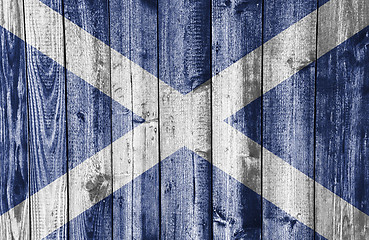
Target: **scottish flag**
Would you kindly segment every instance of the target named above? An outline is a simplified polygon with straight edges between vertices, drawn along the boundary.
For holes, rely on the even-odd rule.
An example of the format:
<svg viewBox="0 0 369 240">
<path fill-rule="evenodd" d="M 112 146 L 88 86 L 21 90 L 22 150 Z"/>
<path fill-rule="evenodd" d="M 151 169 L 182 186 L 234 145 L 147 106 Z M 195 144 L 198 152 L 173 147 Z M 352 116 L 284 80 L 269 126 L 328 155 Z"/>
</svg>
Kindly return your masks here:
<svg viewBox="0 0 369 240">
<path fill-rule="evenodd" d="M 369 2 L 365 0 L 102 0 L 2 0 L 0 9 L 0 239 L 260 239 L 369 239 Z"/>
</svg>

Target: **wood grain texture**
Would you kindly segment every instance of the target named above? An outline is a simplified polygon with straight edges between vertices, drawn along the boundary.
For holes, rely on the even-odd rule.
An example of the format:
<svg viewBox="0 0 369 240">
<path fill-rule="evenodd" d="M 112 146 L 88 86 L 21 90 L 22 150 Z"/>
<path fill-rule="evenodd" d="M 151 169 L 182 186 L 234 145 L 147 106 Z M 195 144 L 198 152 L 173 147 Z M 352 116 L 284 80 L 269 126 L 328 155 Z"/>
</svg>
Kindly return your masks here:
<svg viewBox="0 0 369 240">
<path fill-rule="evenodd" d="M 245 193 L 241 185 L 233 184 L 234 178 L 260 194 L 261 184 L 261 147 L 256 143 L 223 121 L 261 95 L 261 49 L 250 53 L 257 46 L 261 44 L 262 36 L 262 1 L 254 1 L 249 4 L 237 1 L 212 0 L 212 7 L 212 43 L 213 47 L 212 56 L 212 69 L 214 77 L 212 79 L 213 110 L 212 115 L 213 135 L 212 139 L 213 165 L 231 176 L 224 179 L 217 171 L 213 170 L 213 239 L 261 239 L 261 198 L 250 201 L 252 197 Z M 255 126 L 254 131 L 260 134 L 260 123 L 256 118 L 254 123 L 248 123 Z M 260 115 L 261 107 L 260 101 L 257 107 Z M 222 71 L 227 65 L 233 65 L 228 69 Z M 256 210 L 249 212 L 248 207 Z M 242 58 L 234 64 L 241 56 Z"/>
<path fill-rule="evenodd" d="M 210 51 L 210 1 L 159 1 L 159 78 L 164 81 L 159 83 L 159 105 L 160 141 L 161 159 L 165 161 L 160 167 L 161 185 L 161 239 L 167 239 L 182 238 L 209 239 L 212 233 L 211 228 L 211 173 L 206 161 L 200 160 L 204 158 L 211 162 L 211 94 L 209 81 L 196 88 L 199 84 L 208 80 L 211 72 Z"/>
<path fill-rule="evenodd" d="M 265 47 L 263 53 L 263 92 L 271 90 L 262 96 L 263 109 L 263 135 L 262 139 L 264 147 L 309 176 L 313 178 L 314 156 L 313 134 L 314 130 L 314 93 L 315 71 L 314 65 L 302 70 L 306 65 L 304 61 L 313 61 L 315 57 L 316 30 L 316 15 L 311 15 L 315 17 L 307 18 L 303 27 L 295 24 L 287 34 Z M 282 212 L 271 206 L 269 202 L 263 199 L 263 237 L 268 239 L 285 238 L 298 239 L 296 238 L 311 239 L 315 234 L 292 223 L 297 220 L 289 216 L 304 215 L 304 224 L 311 227 L 314 221 L 314 186 L 311 181 L 297 180 L 300 175 L 294 175 L 295 171 L 290 171 L 282 165 L 272 164 L 272 160 L 268 159 L 271 155 L 263 150 L 262 196 L 268 199 L 280 199 L 277 206 L 287 212 Z M 264 39 L 273 34 L 275 28 L 279 28 L 286 22 L 299 16 L 305 8 L 316 9 L 316 1 L 289 1 L 267 0 L 264 7 Z M 296 52 L 311 51 L 312 55 L 294 57 L 295 49 L 303 49 Z M 287 79 L 282 77 L 287 73 L 294 73 L 299 72 Z M 278 85 L 273 81 L 286 80 L 275 88 L 269 87 Z M 276 181 L 274 176 L 283 176 L 283 181 Z M 299 8 L 302 3 L 303 9 Z"/>
<path fill-rule="evenodd" d="M 351 204 L 350 205 L 334 196 L 322 198 L 316 198 L 316 224 L 328 239 L 367 239 L 369 235 L 368 222 L 368 205 L 367 201 L 368 165 L 364 159 L 367 159 L 367 142 L 366 137 L 368 133 L 366 112 L 368 101 L 367 91 L 368 79 L 367 63 L 368 53 L 364 45 L 368 45 L 368 28 L 361 30 L 369 24 L 368 19 L 369 5 L 368 1 L 330 1 L 318 11 L 318 55 L 322 58 L 318 60 L 317 96 L 316 147 L 316 175 L 317 181 Z M 316 188 L 316 196 L 323 195 L 320 188 Z"/>
<path fill-rule="evenodd" d="M 28 94 L 30 139 L 30 191 L 32 195 L 65 173 L 67 164 L 66 157 L 66 127 L 65 123 L 66 117 L 65 94 L 65 77 L 63 68 L 47 56 L 37 50 L 39 46 L 43 49 L 47 49 L 47 52 L 59 59 L 64 59 L 63 25 L 60 18 L 56 18 L 51 14 L 47 14 L 46 8 L 38 7 L 42 4 L 34 1 L 25 2 L 25 10 L 26 42 L 30 41 L 35 44 L 34 47 L 27 47 Z M 42 198 L 35 199 L 31 198 L 30 202 L 31 212 L 31 235 L 33 239 L 40 239 L 54 230 L 55 226 L 59 226 L 61 222 L 65 222 L 67 214 L 67 185 L 66 181 L 60 181 L 59 184 L 55 184 Z M 64 238 L 67 234 L 67 228 L 63 227 L 59 232 L 55 233 L 53 237 L 58 238 Z M 52 37 L 39 41 L 40 37 L 44 37 L 41 33 L 56 32 Z M 60 3 L 55 2 L 55 8 L 62 8 Z"/>
<path fill-rule="evenodd" d="M 22 3 L 18 1 L 5 1 L 0 3 L 0 33 L 0 59 L 1 63 L 0 78 L 0 169 L 1 176 L 0 181 L 0 215 L 2 215 L 0 221 L 0 229 L 1 237 L 5 239 L 30 239 L 29 206 L 29 200 L 23 201 L 28 198 L 29 192 L 28 143 L 27 86 L 26 80 L 25 43 L 16 36 L 24 36 L 24 16 Z M 7 212 L 14 207 L 18 210 L 11 212 Z"/>
<path fill-rule="evenodd" d="M 70 237 L 74 239 L 100 238 L 104 239 L 111 238 L 112 230 L 112 205 L 111 198 L 105 199 L 112 191 L 111 132 L 111 109 L 112 103 L 110 97 L 111 88 L 110 81 L 110 49 L 105 47 L 98 40 L 83 32 L 65 20 L 66 68 L 78 69 L 78 76 L 88 76 L 90 85 L 71 72 L 67 72 L 67 99 L 68 113 L 67 117 L 68 133 L 68 168 L 72 169 L 88 158 L 95 156 L 81 168 L 76 168 L 74 174 L 69 173 L 69 217 L 76 217 L 85 206 L 91 206 L 100 202 L 94 211 L 89 211 L 82 214 L 69 224 L 70 228 L 69 233 Z M 101 1 L 95 2 L 79 0 L 64 1 L 64 14 L 67 19 L 73 20 L 88 32 L 97 34 L 101 37 L 103 42 L 109 42 L 109 32 L 108 1 Z M 95 155 L 100 150 L 101 154 Z"/>
<path fill-rule="evenodd" d="M 159 166 L 159 130 L 158 121 L 159 81 L 156 77 L 158 74 L 158 51 L 157 24 L 158 18 L 157 5 L 157 1 L 132 1 L 131 16 L 131 32 L 130 36 L 131 60 L 138 64 L 143 68 L 132 67 L 131 70 L 133 106 L 133 112 L 145 119 L 145 122 L 133 130 L 133 136 L 132 140 L 134 152 L 133 157 L 133 179 L 140 179 L 133 182 L 133 239 L 160 239 L 160 215 Z M 141 177 L 139 176 L 153 166 L 155 166 L 153 170 Z M 133 119 L 133 125 L 137 124 L 136 119 Z M 151 71 L 149 75 L 147 71 Z"/>
</svg>

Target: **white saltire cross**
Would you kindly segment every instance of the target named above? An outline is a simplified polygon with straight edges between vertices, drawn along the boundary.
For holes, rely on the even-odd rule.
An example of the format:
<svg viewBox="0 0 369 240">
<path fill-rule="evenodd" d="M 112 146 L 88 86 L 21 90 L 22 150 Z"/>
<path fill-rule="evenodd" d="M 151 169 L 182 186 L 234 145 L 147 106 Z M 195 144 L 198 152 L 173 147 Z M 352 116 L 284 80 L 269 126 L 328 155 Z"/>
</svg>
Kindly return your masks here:
<svg viewBox="0 0 369 240">
<path fill-rule="evenodd" d="M 222 142 L 214 140 L 212 159 L 206 154 L 199 154 L 219 168 L 268 200 L 309 227 L 314 229 L 314 220 L 302 198 L 305 194 L 289 196 L 288 201 L 282 196 L 261 189 L 261 178 L 260 159 L 243 157 L 245 145 L 259 147 L 256 143 L 223 121 L 259 96 L 258 94 L 249 99 L 244 91 L 240 91 L 245 82 L 250 83 L 255 83 L 255 87 L 260 87 L 261 71 L 257 71 L 249 76 L 244 76 L 239 69 L 255 66 L 254 60 L 261 55 L 261 47 L 259 47 L 187 95 L 183 95 L 161 81 L 160 85 L 164 91 L 170 92 L 173 123 L 175 130 L 175 142 L 169 134 L 164 141 L 173 142 L 171 147 L 163 149 L 162 160 L 184 146 L 195 152 L 199 152 L 199 146 L 204 147 L 202 143 L 193 138 L 190 142 L 185 135 L 200 131 L 193 128 L 193 124 L 185 117 L 191 115 L 192 98 L 196 96 L 196 91 L 212 91 L 213 106 L 213 139 L 222 138 Z M 317 16 L 316 10 L 263 45 L 263 53 L 273 52 L 269 60 L 272 65 L 272 69 L 282 69 L 278 76 L 264 72 L 263 94 L 268 91 L 315 60 L 315 39 L 305 38 L 297 29 L 301 28 L 315 20 Z M 112 66 L 116 65 L 120 72 L 125 69 L 129 69 L 133 75 L 137 73 L 145 84 L 151 85 L 157 78 L 145 70 L 68 20 L 37 0 L 27 0 L 24 7 L 42 12 L 44 19 L 60 18 L 64 22 L 67 28 L 74 32 L 67 41 L 73 46 L 66 49 L 68 58 L 67 69 L 87 82 L 94 85 L 97 75 L 82 70 L 80 65 L 72 64 L 92 61 L 89 56 L 68 51 L 72 49 L 79 49 L 82 54 L 93 46 L 104 51 L 110 51 Z M 334 212 L 331 208 L 330 201 L 339 202 L 343 209 L 354 212 L 353 216 L 358 219 L 365 219 L 365 221 L 353 221 L 359 223 L 354 227 L 359 230 L 367 227 L 359 224 L 369 222 L 369 217 L 327 189 L 267 150 L 263 148 L 264 156 L 263 166 L 269 166 L 262 171 L 265 175 L 267 171 L 286 174 L 267 174 L 272 177 L 264 185 L 272 183 L 280 193 L 285 193 L 293 190 L 297 186 L 305 184 L 315 185 L 317 197 L 328 201 L 315 201 L 320 204 L 326 203 L 326 206 L 316 206 L 320 209 L 326 209 L 328 215 Z M 63 34 L 62 29 L 40 29 L 36 34 L 36 38 L 27 39 L 27 43 L 40 51 L 64 67 L 64 61 L 59 53 L 54 52 L 47 48 L 47 44 L 43 44 L 44 39 L 59 39 Z M 131 88 L 130 78 L 115 74 L 112 67 L 112 94 L 99 86 L 95 86 L 121 104 L 134 112 L 131 101 L 131 96 L 123 94 L 113 94 L 122 90 Z M 346 33 L 345 37 L 329 41 L 319 39 L 318 57 L 329 51 L 369 24 L 369 18 L 361 18 L 357 29 L 345 29 Z M 338 23 L 332 14 L 340 2 L 346 2 L 350 0 L 331 0 L 319 9 L 319 18 L 332 18 L 330 27 L 334 30 L 336 24 L 341 24 L 344 28 L 346 19 L 344 15 Z M 88 167 L 91 161 L 104 161 L 104 157 L 111 149 L 111 145 L 68 172 L 74 179 L 78 179 L 80 170 Z M 39 218 L 55 224 L 50 228 L 41 230 L 40 238 L 45 237 L 52 232 L 67 222 L 58 222 L 54 216 L 41 211 Z M 65 174 L 35 194 L 30 198 L 36 200 L 47 199 L 48 189 L 67 180 Z M 5 20 L 4 27 L 24 40 L 22 26 L 13 26 L 11 20 L 8 16 L 2 16 Z M 135 165 L 145 166 L 136 171 L 136 176 L 146 171 L 155 164 L 155 160 L 141 159 L 135 158 Z M 324 236 L 330 236 L 325 230 L 337 227 L 340 222 L 327 221 L 316 227 L 315 231 Z M 248 164 L 258 169 L 253 177 L 244 177 L 238 167 Z M 141 124 L 135 129 L 114 143 L 118 146 L 124 143 L 134 132 L 138 132 L 145 128 L 145 124 Z M 11 215 L 23 206 L 26 200 L 0 217 L 0 222 L 4 222 Z M 131 178 L 120 178 L 113 184 L 113 191 L 117 190 L 122 186 L 132 180 Z M 70 213 L 69 217 L 72 219 L 92 206 L 80 204 L 76 211 Z M 281 40 L 290 38 L 299 39 L 294 46 L 281 46 Z M 153 116 L 158 116 L 157 108 L 147 109 Z M 12 0 L 4 0 L 3 5 L 10 7 Z M 362 1 L 362 7 L 368 9 L 369 1 Z M 157 95 L 153 94 L 147 97 L 152 97 L 152 102 L 157 102 Z M 81 196 L 88 198 L 88 194 L 81 188 Z M 204 126 L 202 131 L 209 131 L 208 126 Z M 212 89 L 210 89 L 209 81 L 212 81 Z M 104 197 L 112 193 L 108 191 Z M 285 68 L 287 61 L 290 66 Z M 81 186 L 72 186 L 77 189 Z M 277 41 L 279 46 L 275 49 Z"/>
</svg>

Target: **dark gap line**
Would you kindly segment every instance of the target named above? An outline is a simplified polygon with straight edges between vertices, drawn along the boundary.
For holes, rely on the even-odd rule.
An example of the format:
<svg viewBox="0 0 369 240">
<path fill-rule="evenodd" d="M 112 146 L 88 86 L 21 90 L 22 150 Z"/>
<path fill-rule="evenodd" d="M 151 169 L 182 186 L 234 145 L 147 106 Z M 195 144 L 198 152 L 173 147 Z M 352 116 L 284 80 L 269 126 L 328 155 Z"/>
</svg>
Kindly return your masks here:
<svg viewBox="0 0 369 240">
<path fill-rule="evenodd" d="M 266 1 L 262 0 L 262 30 L 261 43 L 262 41 L 261 50 L 261 95 L 260 93 L 261 101 L 261 124 L 260 129 L 261 133 L 261 140 L 260 138 L 261 144 L 261 152 L 260 156 L 261 162 L 260 166 L 261 170 L 261 178 L 260 182 L 261 190 L 260 194 L 261 198 L 261 208 L 260 212 L 261 216 L 261 234 L 260 238 L 263 239 L 263 187 L 263 148 L 264 140 L 263 142 L 264 133 L 263 135 L 264 127 L 264 120 L 263 113 L 264 115 L 263 106 L 264 108 L 263 101 L 263 93 L 264 87 L 263 89 L 264 81 L 264 26 L 265 17 L 264 14 L 265 2 Z"/>
<path fill-rule="evenodd" d="M 313 212 L 314 220 L 313 224 L 314 230 L 314 240 L 316 239 L 316 233 L 315 235 L 316 229 L 316 128 L 317 108 L 317 85 L 318 65 L 318 39 L 319 19 L 319 0 L 317 0 L 317 6 L 316 27 L 316 39 L 315 60 L 315 71 L 314 92 L 314 122 L 313 131 L 314 131 L 313 135 L 314 143 L 313 152 L 314 156 L 313 157 L 314 161 L 313 172 L 314 182 L 313 191 L 313 200 L 314 198 L 313 207 Z"/>
<path fill-rule="evenodd" d="M 214 238 L 213 216 L 213 210 L 214 206 L 213 197 L 213 83 L 212 73 L 213 71 L 213 52 L 212 48 L 213 44 L 212 28 L 213 24 L 213 20 L 212 13 L 213 13 L 212 8 L 213 7 L 212 0 L 209 0 L 210 6 L 209 14 L 210 14 L 210 45 L 210 70 L 211 74 L 210 87 L 210 164 L 210 216 L 210 229 L 211 235 L 210 239 L 213 240 Z"/>
<path fill-rule="evenodd" d="M 158 101 L 157 105 L 158 117 L 157 115 L 158 121 L 158 158 L 159 156 L 158 163 L 158 176 L 159 184 L 158 182 L 159 198 L 159 240 L 161 240 L 162 236 L 162 225 L 161 227 L 162 219 L 162 212 L 161 201 L 162 197 L 161 192 L 161 136 L 160 131 L 161 133 L 160 116 L 160 61 L 159 63 L 160 59 L 159 55 L 160 53 L 159 47 L 160 49 L 160 42 L 159 37 L 160 39 L 159 22 L 160 18 L 159 17 L 159 1 L 156 1 L 157 5 L 156 7 L 157 13 L 157 57 L 157 91 Z"/>
<path fill-rule="evenodd" d="M 132 123 L 131 121 L 132 131 L 131 146 L 130 146 L 132 150 L 132 161 L 131 180 L 131 231 L 131 239 L 134 240 L 134 169 L 135 165 L 134 150 L 134 118 L 133 120 L 134 112 L 134 98 L 133 93 L 134 95 L 133 80 L 132 67 L 132 63 L 133 62 L 129 61 L 130 76 L 130 80 L 131 86 L 130 84 L 131 90 L 131 106 L 132 108 L 131 117 Z M 131 20 L 133 15 L 132 12 L 132 5 L 129 12 L 129 59 L 132 59 L 132 43 L 131 45 L 132 33 Z"/>
<path fill-rule="evenodd" d="M 31 155 L 30 146 L 30 114 L 29 99 L 28 72 L 28 64 L 27 45 L 26 28 L 26 24 L 25 9 L 26 11 L 24 0 L 22 1 L 23 13 L 23 17 L 24 37 L 24 41 L 25 63 L 26 85 L 26 94 L 27 116 L 27 149 L 28 157 L 27 155 L 28 176 L 28 207 L 28 211 L 29 217 L 28 215 L 29 225 L 28 227 L 29 231 L 29 239 L 33 238 L 32 237 L 32 233 L 31 214 L 32 213 L 31 208 L 31 174 L 30 153 Z"/>
<path fill-rule="evenodd" d="M 114 187 L 114 173 L 113 169 L 114 165 L 113 156 L 113 125 L 112 114 L 113 116 L 112 109 L 112 102 L 113 102 L 112 98 L 113 94 L 112 87 L 112 76 L 111 78 L 112 73 L 111 68 L 112 70 L 111 53 L 111 40 L 110 19 L 110 1 L 107 1 L 108 19 L 108 28 L 109 58 L 109 75 L 110 83 L 109 81 L 110 87 L 110 137 L 111 155 L 110 153 L 111 159 L 111 167 L 110 171 L 111 177 L 111 202 L 110 200 L 111 206 L 111 239 L 113 240 L 114 232 L 114 217 L 113 219 L 114 213 L 114 201 L 113 197 Z"/>
<path fill-rule="evenodd" d="M 64 75 L 65 95 L 65 116 L 66 136 L 66 160 L 67 158 L 66 165 L 66 181 L 67 188 L 66 186 L 67 200 L 67 209 L 66 213 L 67 217 L 66 230 L 66 238 L 70 240 L 70 230 L 69 226 L 70 226 L 69 220 L 70 222 L 69 209 L 69 199 L 70 195 L 69 186 L 69 154 L 68 133 L 68 120 L 67 95 L 67 63 L 66 59 L 67 55 L 66 50 L 66 38 L 65 19 L 65 15 L 64 0 L 61 0 L 63 21 L 62 20 L 63 34 L 63 51 L 64 55 L 63 59 L 64 69 Z"/>
</svg>

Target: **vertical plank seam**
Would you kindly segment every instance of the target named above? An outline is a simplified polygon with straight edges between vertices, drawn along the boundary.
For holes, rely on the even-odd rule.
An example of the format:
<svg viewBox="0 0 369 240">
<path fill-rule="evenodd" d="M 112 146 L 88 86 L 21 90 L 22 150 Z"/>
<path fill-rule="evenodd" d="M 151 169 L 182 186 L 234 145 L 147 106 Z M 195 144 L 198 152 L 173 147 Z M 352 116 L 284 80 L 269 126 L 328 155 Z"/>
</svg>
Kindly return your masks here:
<svg viewBox="0 0 369 240">
<path fill-rule="evenodd" d="M 261 74 L 260 81 L 261 79 L 260 86 L 260 96 L 261 102 L 260 107 L 261 112 L 260 117 L 261 115 L 260 130 L 260 141 L 261 145 L 260 158 L 260 172 L 261 170 L 260 179 L 260 190 L 261 188 L 260 195 L 261 202 L 260 215 L 261 226 L 260 231 L 260 239 L 263 239 L 263 201 L 264 203 L 263 196 L 263 144 L 263 140 L 264 134 L 263 130 L 264 120 L 263 113 L 264 115 L 263 106 L 263 95 L 264 87 L 263 89 L 264 81 L 264 20 L 265 22 L 264 15 L 264 6 L 265 8 L 264 0 L 262 0 L 262 9 L 261 38 L 261 71 L 260 69 Z"/>
<path fill-rule="evenodd" d="M 111 208 L 111 240 L 113 240 L 114 232 L 114 220 L 113 216 L 114 212 L 114 200 L 113 196 L 114 190 L 114 172 L 113 147 L 113 113 L 112 106 L 113 102 L 112 97 L 113 96 L 112 89 L 112 74 L 111 47 L 111 40 L 110 19 L 110 1 L 107 1 L 108 19 L 108 36 L 109 56 L 109 87 L 110 97 L 109 95 L 110 103 L 110 148 L 111 154 L 110 152 L 111 162 L 110 172 L 111 176 L 111 202 L 110 200 Z"/>
<path fill-rule="evenodd" d="M 211 231 L 210 239 L 212 240 L 214 239 L 213 218 L 213 211 L 214 207 L 213 200 L 213 79 L 211 76 L 210 87 L 210 174 L 210 219 L 210 233 Z M 212 52 L 213 46 L 213 34 L 212 30 L 213 30 L 212 26 L 213 26 L 212 10 L 213 4 L 212 0 L 209 0 L 210 10 L 210 18 L 210 41 L 209 39 L 210 45 L 210 69 L 211 75 L 212 77 L 213 67 L 213 50 Z"/>
<path fill-rule="evenodd" d="M 316 239 L 315 229 L 316 231 L 316 119 L 317 107 L 316 109 L 317 103 L 317 80 L 318 60 L 318 40 L 319 16 L 319 0 L 317 0 L 316 5 L 317 12 L 316 17 L 316 39 L 315 60 L 315 69 L 314 90 L 314 123 L 313 130 L 314 128 L 313 139 L 314 143 L 313 148 L 313 155 L 314 153 L 313 160 L 314 158 L 313 175 L 314 182 L 313 189 L 313 200 L 314 198 L 313 207 L 313 215 L 314 219 L 313 223 L 314 231 L 314 236 L 313 234 L 314 240 Z"/>
<path fill-rule="evenodd" d="M 161 151 L 161 126 L 160 121 L 161 123 L 160 116 L 160 63 L 159 58 L 160 54 L 159 50 L 160 44 L 159 35 L 160 37 L 159 20 L 159 1 L 156 1 L 157 5 L 157 31 L 157 47 L 156 45 L 157 51 L 157 96 L 158 100 L 157 103 L 158 117 L 157 115 L 158 121 L 158 154 L 159 158 L 158 165 L 158 176 L 159 184 L 158 182 L 159 200 L 159 240 L 163 239 L 162 238 L 162 225 L 161 227 L 162 221 L 162 209 L 161 204 L 162 200 L 161 189 L 161 156 L 162 158 Z"/>
<path fill-rule="evenodd" d="M 66 194 L 67 192 L 66 201 L 66 205 L 67 209 L 66 214 L 67 221 L 66 226 L 66 238 L 70 240 L 70 235 L 69 222 L 70 218 L 69 213 L 69 164 L 69 152 L 68 141 L 69 143 L 68 136 L 68 114 L 67 87 L 67 71 L 66 67 L 67 65 L 66 56 L 67 58 L 66 49 L 66 43 L 65 22 L 65 15 L 64 0 L 61 0 L 62 13 L 62 17 L 63 21 L 62 20 L 63 36 L 63 52 L 64 56 L 63 59 L 63 63 L 65 67 L 63 68 L 64 74 L 64 78 L 65 92 L 64 90 L 65 98 L 65 112 L 66 140 Z"/>
<path fill-rule="evenodd" d="M 134 185 L 135 185 L 133 181 L 135 177 L 135 161 L 134 136 L 135 136 L 134 131 L 134 122 L 133 118 L 135 109 L 134 106 L 134 99 L 133 92 L 134 94 L 133 79 L 132 63 L 133 62 L 129 61 L 129 68 L 130 72 L 129 77 L 130 77 L 131 99 L 131 103 L 132 109 L 131 113 L 132 119 L 131 125 L 132 127 L 131 146 L 132 152 L 131 150 L 132 157 L 131 161 L 132 165 L 131 170 L 131 193 L 130 191 L 131 197 L 131 239 L 134 240 L 134 189 Z M 129 30 L 128 28 L 129 34 L 129 38 L 128 45 L 129 43 L 128 53 L 129 59 L 132 59 L 132 21 L 133 15 L 132 11 L 133 5 L 133 1 L 129 1 L 130 6 L 129 11 Z"/>
<path fill-rule="evenodd" d="M 29 232 L 27 233 L 30 240 L 32 235 L 31 232 L 31 204 L 31 200 L 30 179 L 31 174 L 30 165 L 30 139 L 29 112 L 29 103 L 28 99 L 29 99 L 28 78 L 28 69 L 27 64 L 28 64 L 26 35 L 26 31 L 25 10 L 25 5 L 24 0 L 22 2 L 23 13 L 22 11 L 23 19 L 23 24 L 24 30 L 23 34 L 24 36 L 24 48 L 25 56 L 24 60 L 25 62 L 24 68 L 25 66 L 26 82 L 26 95 L 27 115 L 27 156 L 28 176 L 28 201 L 27 199 L 28 205 L 28 222 L 29 220 L 28 228 Z"/>
</svg>

